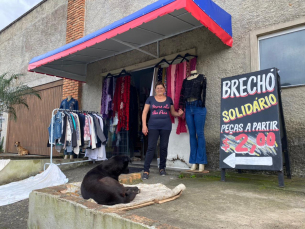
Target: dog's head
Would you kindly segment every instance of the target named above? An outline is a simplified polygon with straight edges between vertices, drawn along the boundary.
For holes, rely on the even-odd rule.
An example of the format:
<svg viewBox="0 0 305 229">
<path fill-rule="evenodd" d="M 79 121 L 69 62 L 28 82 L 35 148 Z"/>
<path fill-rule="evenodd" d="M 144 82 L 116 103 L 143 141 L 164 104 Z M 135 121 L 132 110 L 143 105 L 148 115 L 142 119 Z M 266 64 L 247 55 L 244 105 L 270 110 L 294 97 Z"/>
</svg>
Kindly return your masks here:
<svg viewBox="0 0 305 229">
<path fill-rule="evenodd" d="M 20 146 L 20 142 L 17 141 L 14 143 L 15 147 L 16 147 Z"/>
<path fill-rule="evenodd" d="M 112 157 L 108 160 L 104 162 L 103 163 L 103 168 L 110 174 L 111 174 L 119 176 L 121 174 L 128 174 L 129 172 L 129 170 L 128 165 L 131 161 L 129 157 L 124 155 L 117 155 L 119 156 L 114 156 Z"/>
</svg>

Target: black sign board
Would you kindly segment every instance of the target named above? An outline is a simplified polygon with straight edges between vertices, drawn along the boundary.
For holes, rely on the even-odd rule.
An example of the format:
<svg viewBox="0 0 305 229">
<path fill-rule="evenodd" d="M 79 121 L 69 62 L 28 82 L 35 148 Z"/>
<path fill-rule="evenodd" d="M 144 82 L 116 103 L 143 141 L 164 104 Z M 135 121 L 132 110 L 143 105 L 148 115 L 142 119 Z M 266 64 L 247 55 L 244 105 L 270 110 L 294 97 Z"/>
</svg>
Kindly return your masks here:
<svg viewBox="0 0 305 229">
<path fill-rule="evenodd" d="M 279 93 L 279 82 L 278 69 L 272 68 L 251 73 L 221 79 L 221 111 L 220 134 L 220 168 L 224 169 L 231 168 L 238 169 L 283 171 L 282 144 L 281 132 L 283 133 L 282 127 L 281 104 Z"/>
</svg>

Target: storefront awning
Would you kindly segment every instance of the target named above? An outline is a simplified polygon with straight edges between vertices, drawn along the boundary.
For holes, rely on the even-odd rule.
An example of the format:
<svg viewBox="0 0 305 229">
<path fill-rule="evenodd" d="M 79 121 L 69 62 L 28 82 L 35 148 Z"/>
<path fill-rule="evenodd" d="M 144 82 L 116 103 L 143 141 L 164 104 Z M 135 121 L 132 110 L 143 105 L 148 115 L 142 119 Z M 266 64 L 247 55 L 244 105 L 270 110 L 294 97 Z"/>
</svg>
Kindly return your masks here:
<svg viewBox="0 0 305 229">
<path fill-rule="evenodd" d="M 218 6 L 211 0 L 160 0 L 126 17 L 84 37 L 54 50 L 34 58 L 29 62 L 28 71 L 82 81 L 86 82 L 86 75 L 87 65 L 93 62 L 136 49 L 149 55 L 156 57 L 155 55 L 140 49 L 144 46 L 200 27 L 205 26 L 226 44 L 231 47 L 233 42 L 232 36 L 231 15 Z"/>
</svg>

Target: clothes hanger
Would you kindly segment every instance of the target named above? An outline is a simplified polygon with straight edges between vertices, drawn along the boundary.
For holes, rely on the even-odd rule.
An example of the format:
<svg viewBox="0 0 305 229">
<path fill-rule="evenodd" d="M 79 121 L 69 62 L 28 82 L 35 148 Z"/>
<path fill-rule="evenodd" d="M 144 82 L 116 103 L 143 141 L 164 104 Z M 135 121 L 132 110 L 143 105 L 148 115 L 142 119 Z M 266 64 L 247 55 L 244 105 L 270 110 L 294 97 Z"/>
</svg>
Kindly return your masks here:
<svg viewBox="0 0 305 229">
<path fill-rule="evenodd" d="M 179 58 L 183 58 L 184 57 L 179 54 L 172 60 L 171 65 L 172 65 L 175 60 Z"/>
<path fill-rule="evenodd" d="M 113 77 L 115 76 L 110 73 L 108 73 L 105 78 L 108 78 Z"/>
<path fill-rule="evenodd" d="M 186 58 L 188 57 L 192 57 L 196 58 L 199 56 L 188 54 L 190 53 L 186 53 L 184 56 L 184 57 L 181 61 L 180 63 L 182 63 L 184 59 L 187 60 L 188 63 L 190 61 Z"/>
<path fill-rule="evenodd" d="M 188 63 L 190 61 L 184 56 L 180 62 L 181 64 L 185 59 Z"/>
<path fill-rule="evenodd" d="M 124 69 L 119 73 L 118 77 L 128 75 L 132 75 L 129 73 Z"/>
<path fill-rule="evenodd" d="M 161 61 L 154 66 L 155 68 L 159 66 L 160 64 L 164 62 L 168 64 L 169 66 L 170 64 L 164 57 Z"/>
<path fill-rule="evenodd" d="M 186 53 L 184 56 L 184 58 L 189 57 L 196 57 L 197 58 L 199 56 L 188 54 L 190 53 Z"/>
</svg>

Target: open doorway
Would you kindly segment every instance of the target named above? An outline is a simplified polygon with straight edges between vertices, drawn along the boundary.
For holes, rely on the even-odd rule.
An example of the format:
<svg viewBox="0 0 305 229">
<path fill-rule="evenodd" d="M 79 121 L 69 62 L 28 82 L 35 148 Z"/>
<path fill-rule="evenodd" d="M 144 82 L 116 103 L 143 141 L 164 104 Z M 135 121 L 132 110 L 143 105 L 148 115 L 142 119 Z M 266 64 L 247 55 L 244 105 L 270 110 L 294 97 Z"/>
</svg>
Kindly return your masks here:
<svg viewBox="0 0 305 229">
<path fill-rule="evenodd" d="M 151 88 L 154 70 L 154 68 L 146 68 L 148 69 L 138 70 L 131 72 L 130 94 L 129 117 L 129 130 L 127 131 L 123 129 L 117 133 L 116 132 L 114 127 L 115 121 L 110 119 L 105 120 L 107 124 L 108 140 L 106 146 L 106 150 L 107 158 L 116 155 L 127 155 L 133 160 L 138 161 L 143 160 L 146 152 L 147 146 L 147 138 L 142 133 L 142 113 L 146 100 L 150 95 Z M 149 116 L 147 120 L 148 122 Z"/>
</svg>

